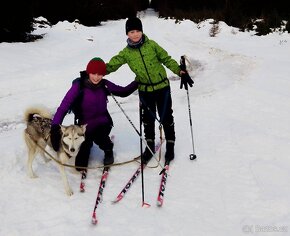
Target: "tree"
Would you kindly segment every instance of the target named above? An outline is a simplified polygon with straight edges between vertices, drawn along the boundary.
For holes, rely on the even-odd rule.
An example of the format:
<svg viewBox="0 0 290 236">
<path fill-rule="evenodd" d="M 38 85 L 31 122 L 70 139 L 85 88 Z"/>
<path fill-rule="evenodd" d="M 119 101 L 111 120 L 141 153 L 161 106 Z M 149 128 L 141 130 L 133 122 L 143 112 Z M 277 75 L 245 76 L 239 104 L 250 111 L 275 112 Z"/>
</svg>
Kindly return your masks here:
<svg viewBox="0 0 290 236">
<path fill-rule="evenodd" d="M 29 33 L 33 30 L 32 23 L 33 18 L 32 11 L 32 1 L 29 0 L 25 1 L 21 1 L 7 0 L 1 2 L 0 23 L 0 42 L 10 42 L 23 41 L 27 41 L 29 37 Z"/>
</svg>

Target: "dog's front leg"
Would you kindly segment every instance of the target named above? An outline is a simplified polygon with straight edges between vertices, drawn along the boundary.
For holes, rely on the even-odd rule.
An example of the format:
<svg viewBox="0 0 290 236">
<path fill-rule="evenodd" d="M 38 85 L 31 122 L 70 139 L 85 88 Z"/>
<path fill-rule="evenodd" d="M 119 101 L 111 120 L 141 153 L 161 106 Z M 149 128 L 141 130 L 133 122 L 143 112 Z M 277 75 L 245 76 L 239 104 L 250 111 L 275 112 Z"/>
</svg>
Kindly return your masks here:
<svg viewBox="0 0 290 236">
<path fill-rule="evenodd" d="M 28 154 L 27 165 L 26 163 L 27 169 L 27 173 L 30 178 L 36 178 L 37 176 L 34 172 L 32 166 L 33 161 L 36 155 L 38 149 L 34 142 L 31 138 L 29 134 L 28 134 L 26 130 L 25 129 L 24 135 L 24 139 L 27 146 Z"/>
<path fill-rule="evenodd" d="M 62 178 L 66 193 L 69 196 L 71 196 L 73 193 L 72 189 L 71 189 L 66 175 L 64 166 L 59 164 L 59 168 Z M 67 163 L 68 158 L 66 154 L 65 153 L 61 153 L 59 156 L 60 161 L 61 161 L 62 164 Z"/>
<path fill-rule="evenodd" d="M 43 152 L 43 156 L 45 163 L 47 163 L 51 161 L 50 157 L 49 159 Z"/>
<path fill-rule="evenodd" d="M 35 178 L 39 177 L 34 173 L 32 166 L 33 161 L 36 155 L 37 150 L 36 152 L 37 147 L 36 146 L 33 146 L 29 147 L 28 153 L 27 168 L 27 172 L 30 178 Z"/>
</svg>

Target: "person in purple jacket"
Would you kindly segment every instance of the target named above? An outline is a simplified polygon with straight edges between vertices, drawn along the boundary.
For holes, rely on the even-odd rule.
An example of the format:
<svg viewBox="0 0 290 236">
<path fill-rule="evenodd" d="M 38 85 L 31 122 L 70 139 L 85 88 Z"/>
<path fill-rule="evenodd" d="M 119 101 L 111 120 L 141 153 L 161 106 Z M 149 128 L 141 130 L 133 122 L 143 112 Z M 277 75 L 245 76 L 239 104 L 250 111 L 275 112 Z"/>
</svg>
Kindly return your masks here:
<svg viewBox="0 0 290 236">
<path fill-rule="evenodd" d="M 78 125 L 87 124 L 85 133 L 86 139 L 82 144 L 79 152 L 76 157 L 75 164 L 76 166 L 87 167 L 91 148 L 94 142 L 104 151 L 104 165 L 109 165 L 114 163 L 113 148 L 113 144 L 109 136 L 113 125 L 112 119 L 107 109 L 107 96 L 111 94 L 122 97 L 128 96 L 136 90 L 138 86 L 138 83 L 134 81 L 124 87 L 119 86 L 103 78 L 106 73 L 106 65 L 101 58 L 96 57 L 89 61 L 86 71 L 82 71 L 80 78 L 75 80 L 63 99 L 54 116 L 51 127 L 51 139 L 52 145 L 55 151 L 59 151 L 60 135 L 60 124 L 62 124 L 64 118 L 73 105 L 78 111 Z M 80 92 L 82 100 L 76 103 L 80 96 Z M 84 170 L 81 168 L 75 168 L 79 171 Z"/>
</svg>

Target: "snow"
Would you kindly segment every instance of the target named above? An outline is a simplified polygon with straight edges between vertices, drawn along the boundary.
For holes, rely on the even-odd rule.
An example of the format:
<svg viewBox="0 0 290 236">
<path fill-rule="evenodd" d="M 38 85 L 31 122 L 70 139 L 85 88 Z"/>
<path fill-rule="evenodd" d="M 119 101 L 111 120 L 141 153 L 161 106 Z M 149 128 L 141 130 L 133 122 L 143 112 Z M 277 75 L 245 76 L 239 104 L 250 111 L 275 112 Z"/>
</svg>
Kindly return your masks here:
<svg viewBox="0 0 290 236">
<path fill-rule="evenodd" d="M 151 204 L 150 208 L 142 208 L 141 178 L 138 178 L 123 200 L 115 205 L 111 203 L 136 169 L 137 163 L 114 167 L 110 171 L 102 203 L 97 207 L 98 226 L 91 225 L 91 218 L 101 174 L 101 169 L 89 170 L 85 193 L 79 193 L 80 175 L 67 168 L 67 174 L 75 195 L 69 197 L 65 194 L 57 164 L 53 161 L 46 163 L 39 155 L 32 166 L 39 178 L 32 179 L 27 176 L 26 169 L 27 152 L 22 136 L 24 128 L 23 115 L 26 108 L 38 104 L 45 105 L 54 113 L 70 84 L 91 58 L 98 56 L 107 61 L 126 45 L 125 20 L 108 21 L 97 27 L 86 27 L 77 23 L 61 22 L 49 28 L 37 28 L 35 33 L 46 33 L 44 39 L 29 43 L 0 43 L 0 153 L 1 157 L 0 174 L 0 236 L 31 235 L 149 235 L 197 235 L 201 236 L 248 235 L 289 235 L 290 209 L 290 92 L 290 35 L 286 33 L 273 33 L 266 36 L 255 36 L 253 32 L 241 32 L 221 22 L 217 37 L 209 37 L 211 19 L 198 24 L 187 20 L 177 23 L 173 20 L 160 19 L 150 10 L 140 13 L 145 33 L 166 49 L 177 60 L 186 53 L 192 63 L 193 69 L 191 73 L 195 83 L 189 91 L 195 151 L 198 157 L 196 161 L 189 160 L 192 149 L 186 91 L 179 89 L 179 80 L 168 70 L 171 83 L 176 131 L 176 158 L 171 164 L 162 209 L 156 206 L 157 193 L 160 182 L 160 167 L 144 169 L 145 201 Z M 112 132 L 115 136 L 115 162 L 128 161 L 139 154 L 139 137 L 115 102 L 109 98 L 109 109 L 115 124 Z M 138 95 L 134 94 L 126 98 L 117 98 L 135 126 L 139 128 Z M 135 77 L 126 65 L 116 72 L 105 78 L 124 86 Z M 91 153 L 90 166 L 101 166 L 104 154 L 95 145 Z M 70 124 L 74 118 L 68 114 L 64 124 Z M 160 136 L 156 124 L 156 140 Z M 162 155 L 166 151 L 162 146 Z M 156 164 L 152 159 L 151 166 Z"/>
</svg>

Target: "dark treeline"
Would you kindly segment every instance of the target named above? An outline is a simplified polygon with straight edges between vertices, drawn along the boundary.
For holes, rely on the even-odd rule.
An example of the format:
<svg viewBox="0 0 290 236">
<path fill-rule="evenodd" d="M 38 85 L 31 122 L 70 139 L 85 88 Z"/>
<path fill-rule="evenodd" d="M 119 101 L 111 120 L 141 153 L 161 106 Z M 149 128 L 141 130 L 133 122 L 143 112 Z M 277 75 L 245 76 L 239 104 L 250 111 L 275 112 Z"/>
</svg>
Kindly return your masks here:
<svg viewBox="0 0 290 236">
<path fill-rule="evenodd" d="M 138 11 L 148 8 L 149 4 L 148 0 L 93 0 L 50 0 L 46 2 L 39 0 L 33 0 L 34 2 L 35 15 L 42 16 L 48 19 L 52 25 L 60 21 L 67 20 L 71 22 L 77 19 L 79 20 L 81 24 L 88 26 L 94 26 L 99 25 L 101 21 L 121 19 L 133 15 L 135 16 Z"/>
<path fill-rule="evenodd" d="M 288 21 L 287 25 L 284 25 L 285 29 L 290 32 L 290 0 L 185 0 L 181 1 L 171 0 L 152 0 L 151 3 L 152 7 L 159 12 L 160 17 L 172 17 L 179 20 L 186 18 L 191 20 L 197 23 L 206 19 L 212 18 L 217 21 L 223 21 L 229 25 L 240 28 L 242 30 L 252 30 L 254 23 L 257 27 L 258 35 L 266 34 L 271 32 L 271 28 L 280 28 L 283 24 L 282 20 Z"/>
<path fill-rule="evenodd" d="M 149 0 L 51 0 L 47 1 L 39 0 L 27 0 L 23 1 L 7 0 L 3 0 L 0 4 L 0 42 L 13 42 L 22 41 L 20 42 L 30 41 L 38 37 L 30 34 L 33 29 L 33 19 L 40 16 L 44 17 L 52 24 L 56 24 L 57 22 L 66 20 L 72 22 L 77 19 L 82 24 L 88 26 L 93 26 L 100 25 L 101 21 L 121 19 L 131 16 L 136 16 L 137 11 L 148 9 L 149 4 Z"/>
<path fill-rule="evenodd" d="M 47 1 L 39 0 L 27 0 L 23 1 L 7 0 L 3 0 L 0 4 L 0 42 L 5 42 L 30 41 L 38 37 L 30 34 L 33 29 L 33 19 L 40 16 L 44 17 L 52 24 L 66 20 L 72 22 L 78 19 L 82 25 L 93 26 L 100 25 L 100 21 L 123 19 L 138 14 L 136 13 L 149 7 L 149 0 L 51 0 Z M 151 7 L 159 12 L 160 17 L 167 17 L 174 18 L 178 20 L 189 19 L 197 23 L 206 19 L 211 18 L 217 21 L 223 21 L 229 25 L 240 28 L 242 30 L 252 30 L 254 23 L 257 27 L 257 31 L 260 35 L 270 33 L 272 28 L 279 28 L 283 25 L 282 20 L 289 21 L 283 28 L 290 33 L 290 0 L 182 0 L 178 1 L 174 0 L 151 0 Z M 254 22 L 258 19 L 264 19 L 261 21 Z"/>
</svg>

